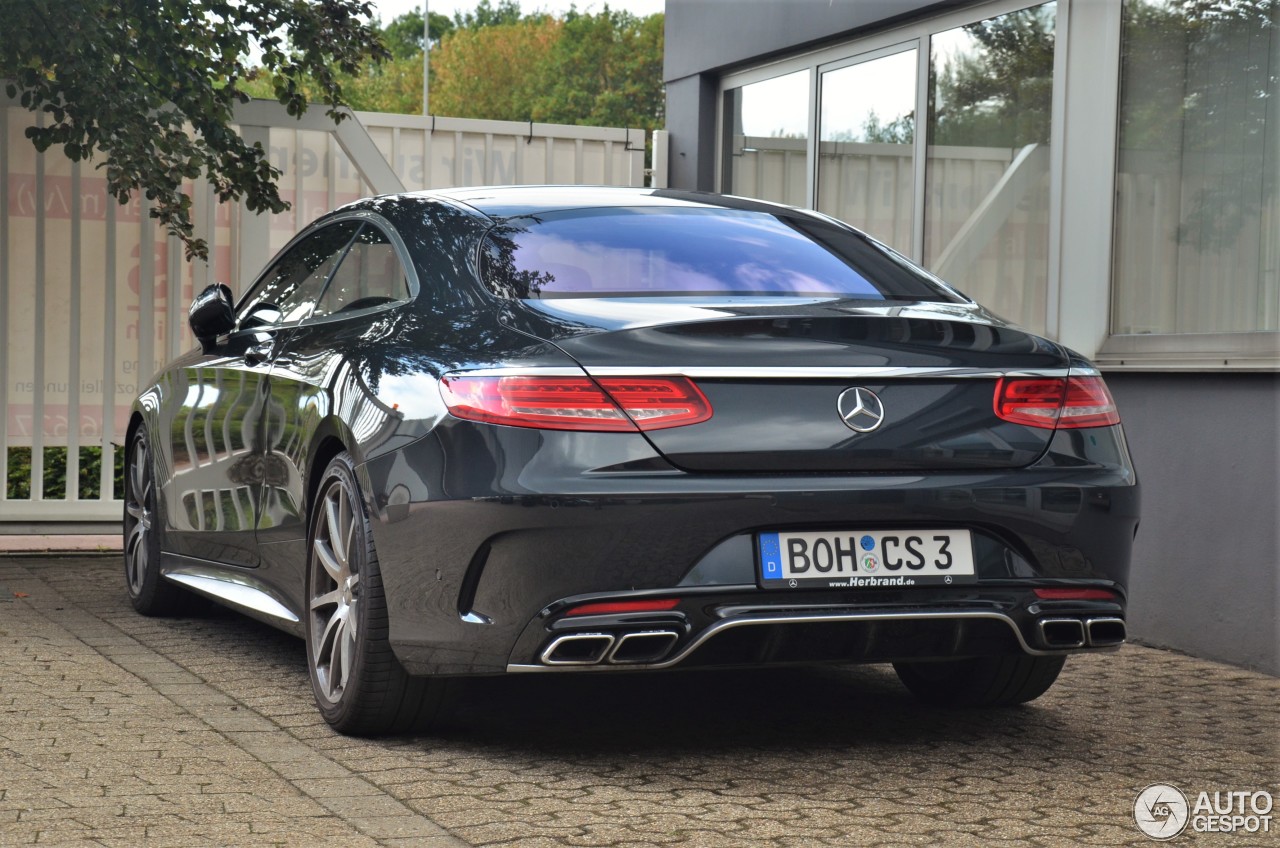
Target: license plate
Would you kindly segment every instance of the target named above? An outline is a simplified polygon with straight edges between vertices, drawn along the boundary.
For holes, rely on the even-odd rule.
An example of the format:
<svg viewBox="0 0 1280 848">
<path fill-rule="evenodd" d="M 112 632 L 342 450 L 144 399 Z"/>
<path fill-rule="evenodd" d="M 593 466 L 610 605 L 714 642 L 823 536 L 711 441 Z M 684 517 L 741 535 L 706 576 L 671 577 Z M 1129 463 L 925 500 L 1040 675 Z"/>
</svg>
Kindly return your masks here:
<svg viewBox="0 0 1280 848">
<path fill-rule="evenodd" d="M 857 530 L 853 531 L 767 532 L 758 535 L 758 556 L 760 585 L 765 588 L 867 588 L 971 583 L 976 580 L 970 532 L 966 530 Z"/>
</svg>

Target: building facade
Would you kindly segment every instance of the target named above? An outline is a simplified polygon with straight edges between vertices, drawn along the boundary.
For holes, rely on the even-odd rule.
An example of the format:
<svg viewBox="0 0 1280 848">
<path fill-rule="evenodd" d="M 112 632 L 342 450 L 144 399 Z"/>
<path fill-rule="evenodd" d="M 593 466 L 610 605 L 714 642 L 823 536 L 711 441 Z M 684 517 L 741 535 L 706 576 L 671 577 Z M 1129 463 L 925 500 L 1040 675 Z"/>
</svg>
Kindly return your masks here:
<svg viewBox="0 0 1280 848">
<path fill-rule="evenodd" d="M 1280 674 L 1280 64 L 1280 4 L 1272 0 L 1084 0 L 953 2 L 918 0 L 667 0 L 665 71 L 671 186 L 738 194 L 810 207 L 850 222 L 917 260 L 1006 318 L 1062 342 L 1099 363 L 1119 405 L 1145 491 L 1131 582 L 1131 632 L 1138 640 Z"/>
</svg>

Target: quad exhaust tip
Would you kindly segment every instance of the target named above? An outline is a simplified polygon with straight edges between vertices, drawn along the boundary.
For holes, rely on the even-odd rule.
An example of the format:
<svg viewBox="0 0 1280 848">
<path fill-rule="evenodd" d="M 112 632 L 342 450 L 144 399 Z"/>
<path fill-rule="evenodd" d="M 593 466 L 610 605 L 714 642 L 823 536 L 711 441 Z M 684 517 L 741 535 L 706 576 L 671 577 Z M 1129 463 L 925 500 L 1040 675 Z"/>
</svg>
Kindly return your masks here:
<svg viewBox="0 0 1280 848">
<path fill-rule="evenodd" d="M 624 633 L 618 636 L 608 633 L 579 633 L 567 634 L 556 637 L 539 656 L 543 664 L 557 666 L 589 666 L 603 663 L 614 664 L 643 664 L 659 662 L 667 656 L 679 640 L 679 633 L 673 630 L 654 630 Z"/>
<path fill-rule="evenodd" d="M 650 663 L 659 661 L 666 656 L 678 640 L 679 636 L 675 631 L 664 630 L 627 633 L 619 638 L 608 657 L 609 663 Z"/>
<path fill-rule="evenodd" d="M 553 640 L 539 657 L 544 664 L 565 666 L 574 665 L 594 665 L 600 663 L 613 646 L 615 641 L 614 635 L 605 633 L 574 633 L 560 636 Z"/>
<path fill-rule="evenodd" d="M 1060 649 L 1080 648 L 1086 644 L 1085 624 L 1079 619 L 1065 618 L 1041 619 L 1038 624 L 1042 643 L 1051 648 Z"/>
<path fill-rule="evenodd" d="M 1092 618 L 1086 620 L 1085 625 L 1089 645 L 1096 647 L 1109 647 L 1121 644 L 1126 640 L 1126 626 L 1124 620 L 1119 618 L 1111 617 L 1107 618 Z"/>
</svg>

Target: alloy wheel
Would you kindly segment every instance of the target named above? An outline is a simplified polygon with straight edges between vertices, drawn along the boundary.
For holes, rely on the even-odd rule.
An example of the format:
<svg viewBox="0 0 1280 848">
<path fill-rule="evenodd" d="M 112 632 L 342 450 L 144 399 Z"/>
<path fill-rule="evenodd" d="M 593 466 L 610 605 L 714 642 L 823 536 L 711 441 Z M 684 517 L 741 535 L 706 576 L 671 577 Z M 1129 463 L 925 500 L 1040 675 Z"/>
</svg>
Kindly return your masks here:
<svg viewBox="0 0 1280 848">
<path fill-rule="evenodd" d="M 334 478 L 320 499 L 321 509 L 313 530 L 309 606 L 311 625 L 309 629 L 309 647 L 320 694 L 331 703 L 337 703 L 346 689 L 356 657 L 359 632 L 360 572 L 357 552 L 361 543 L 357 529 L 356 505 L 343 479 Z"/>
<path fill-rule="evenodd" d="M 128 477 L 125 505 L 127 519 L 124 544 L 126 576 L 130 593 L 136 597 L 143 592 L 149 564 L 153 517 L 154 487 L 150 466 L 150 452 L 145 435 L 140 434 L 135 438 L 129 460 Z"/>
</svg>

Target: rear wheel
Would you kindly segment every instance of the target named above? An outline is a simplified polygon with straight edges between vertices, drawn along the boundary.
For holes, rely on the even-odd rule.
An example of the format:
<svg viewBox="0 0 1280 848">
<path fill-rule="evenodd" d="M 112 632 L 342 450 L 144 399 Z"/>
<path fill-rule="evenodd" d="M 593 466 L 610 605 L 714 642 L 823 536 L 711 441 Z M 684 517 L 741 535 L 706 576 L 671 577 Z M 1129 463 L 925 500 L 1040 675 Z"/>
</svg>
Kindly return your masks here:
<svg viewBox="0 0 1280 848">
<path fill-rule="evenodd" d="M 324 719 L 338 732 L 356 735 L 402 732 L 426 726 L 438 713 L 446 681 L 408 676 L 393 654 L 388 637 L 388 613 L 377 556 L 350 455 L 344 452 L 335 457 L 326 469 L 312 507 L 307 573 L 307 637 L 309 670 L 315 699 Z"/>
<path fill-rule="evenodd" d="M 123 533 L 124 568 L 129 598 L 136 611 L 147 616 L 173 616 L 188 613 L 194 600 L 191 595 L 163 578 L 160 571 L 160 546 L 157 495 L 148 432 L 145 425 L 139 425 L 130 440 L 126 456 Z"/>
<path fill-rule="evenodd" d="M 1056 680 L 1065 662 L 1064 656 L 1003 656 L 932 662 L 903 662 L 894 664 L 894 668 L 903 684 L 918 698 L 932 704 L 951 707 L 997 707 L 1014 705 L 1033 700 L 1048 690 Z"/>
</svg>

